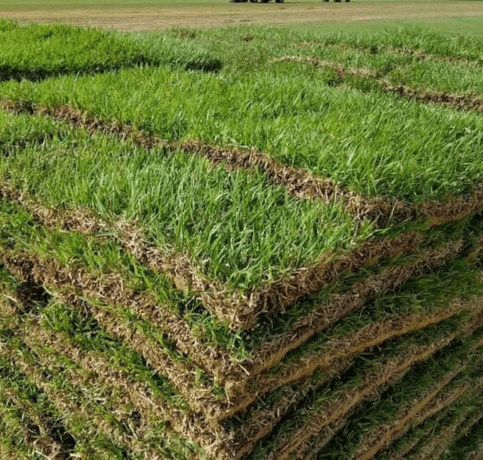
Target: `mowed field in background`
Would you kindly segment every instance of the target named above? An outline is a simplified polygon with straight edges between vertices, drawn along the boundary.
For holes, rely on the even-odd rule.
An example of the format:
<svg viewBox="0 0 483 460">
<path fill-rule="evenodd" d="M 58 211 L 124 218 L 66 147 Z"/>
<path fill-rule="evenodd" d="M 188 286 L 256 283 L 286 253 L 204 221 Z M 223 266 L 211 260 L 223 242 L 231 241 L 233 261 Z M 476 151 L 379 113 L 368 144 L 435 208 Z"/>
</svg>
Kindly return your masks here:
<svg viewBox="0 0 483 460">
<path fill-rule="evenodd" d="M 2 14 L 19 20 L 0 19 L 0 459 L 18 459 L 339 460 L 440 459 L 477 460 L 483 456 L 483 43 L 480 29 L 482 1 L 308 3 L 264 4 L 129 2 L 51 2 L 20 2 L 13 8 L 4 2 Z M 34 21 L 92 24 L 101 28 L 38 23 Z"/>
<path fill-rule="evenodd" d="M 482 36 L 482 12 L 483 6 L 480 0 L 358 0 L 342 4 L 317 0 L 289 0 L 282 4 L 234 4 L 224 0 L 101 0 L 97 1 L 93 0 L 18 0 L 14 1 L 0 0 L 0 16 L 25 21 L 60 22 L 136 31 L 156 30 L 168 27 L 213 27 L 248 24 L 260 24 L 321 25 L 324 30 L 360 30 L 406 24 L 417 24 L 437 27 L 446 32 L 473 33 Z"/>
</svg>

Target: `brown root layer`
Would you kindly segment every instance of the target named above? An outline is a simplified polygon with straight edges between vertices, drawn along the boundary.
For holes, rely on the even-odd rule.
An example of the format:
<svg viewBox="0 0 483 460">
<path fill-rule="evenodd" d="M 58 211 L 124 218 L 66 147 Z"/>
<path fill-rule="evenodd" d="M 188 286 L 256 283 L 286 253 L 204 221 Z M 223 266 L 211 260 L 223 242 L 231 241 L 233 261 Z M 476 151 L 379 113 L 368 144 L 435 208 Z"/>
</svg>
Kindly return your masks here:
<svg viewBox="0 0 483 460">
<path fill-rule="evenodd" d="M 38 284 L 51 286 L 58 290 L 68 291 L 73 296 L 99 300 L 106 305 L 119 305 L 132 309 L 141 317 L 167 333 L 179 350 L 189 356 L 193 362 L 203 364 L 224 386 L 230 396 L 228 400 L 221 401 L 213 395 L 211 387 L 202 388 L 194 385 L 196 368 L 189 365 L 172 363 L 168 354 L 154 344 L 148 345 L 143 335 L 138 333 L 137 347 L 143 355 L 150 353 L 148 359 L 153 367 L 158 369 L 171 380 L 180 393 L 184 395 L 195 411 L 200 411 L 210 419 L 220 421 L 244 409 L 278 382 L 267 382 L 262 386 L 263 376 L 258 375 L 279 363 L 288 352 L 304 343 L 310 337 L 381 293 L 396 288 L 405 281 L 443 263 L 461 249 L 463 241 L 451 243 L 442 248 L 427 251 L 409 266 L 390 267 L 377 276 L 367 279 L 345 294 L 337 295 L 331 303 L 307 315 L 282 337 L 267 343 L 253 360 L 238 364 L 233 362 L 221 346 L 207 346 L 193 335 L 186 322 L 156 303 L 149 294 L 130 291 L 118 274 L 104 274 L 102 281 L 88 274 L 80 267 L 63 267 L 53 260 L 43 261 L 34 256 L 11 256 L 5 248 L 2 259 L 7 267 L 18 274 L 21 279 L 33 280 Z M 102 308 L 97 312 L 98 320 L 112 329 L 115 323 L 107 318 L 113 315 Z M 260 384 L 257 391 L 253 391 L 253 385 L 256 381 Z M 306 367 L 302 359 L 298 366 Z M 70 297 L 69 302 L 76 300 Z M 121 333 L 118 327 L 117 334 Z"/>
<path fill-rule="evenodd" d="M 395 418 L 393 422 L 387 425 L 378 426 L 367 435 L 362 443 L 354 454 L 354 458 L 360 460 L 368 460 L 374 458 L 376 454 L 385 449 L 391 441 L 400 436 L 407 430 L 416 419 L 419 424 L 459 399 L 467 392 L 470 387 L 468 382 L 463 383 L 453 390 L 445 391 L 445 389 L 464 367 L 464 363 L 439 381 L 426 391 L 422 397 L 403 408 Z M 479 379 L 476 386 L 471 386 L 472 390 L 480 390 L 483 383 L 483 379 Z"/>
<path fill-rule="evenodd" d="M 449 344 L 457 335 L 452 333 L 437 342 L 423 347 L 417 347 L 407 350 L 404 356 L 381 364 L 378 369 L 366 375 L 360 385 L 348 390 L 333 401 L 329 401 L 326 405 L 308 418 L 306 422 L 287 438 L 281 438 L 270 457 L 271 459 L 284 460 L 289 458 L 298 459 L 310 458 L 312 452 L 316 452 L 326 445 L 345 424 L 353 412 L 362 404 L 367 401 L 375 400 L 384 389 L 397 383 L 414 365 L 427 359 L 437 351 Z"/>
</svg>

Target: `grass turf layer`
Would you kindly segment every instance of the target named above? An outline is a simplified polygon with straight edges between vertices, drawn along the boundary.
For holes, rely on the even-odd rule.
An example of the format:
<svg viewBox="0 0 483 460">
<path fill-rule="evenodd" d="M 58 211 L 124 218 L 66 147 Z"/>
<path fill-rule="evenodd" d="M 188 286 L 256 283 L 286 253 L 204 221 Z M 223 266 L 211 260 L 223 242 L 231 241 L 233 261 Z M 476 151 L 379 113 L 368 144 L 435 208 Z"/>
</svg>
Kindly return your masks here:
<svg viewBox="0 0 483 460">
<path fill-rule="evenodd" d="M 468 315 L 457 316 L 434 325 L 393 338 L 379 345 L 361 351 L 344 371 L 327 383 L 322 382 L 332 372 L 330 368 L 318 371 L 322 383 L 318 386 L 313 384 L 313 377 L 298 389 L 302 392 L 305 385 L 309 390 L 300 401 L 295 412 L 285 417 L 267 438 L 258 443 L 252 454 L 252 458 L 262 458 L 271 455 L 275 458 L 285 458 L 296 453 L 302 457 L 309 454 L 312 449 L 322 442 L 326 443 L 340 429 L 355 410 L 370 401 L 377 400 L 386 389 L 396 384 L 411 368 L 429 359 L 436 352 L 454 341 L 455 337 L 465 336 L 472 331 L 475 325 L 481 324 L 481 319 L 473 312 Z M 476 311 L 481 311 L 481 304 Z"/>
<path fill-rule="evenodd" d="M 196 346 L 205 345 L 207 353 L 210 345 L 230 346 L 226 350 L 231 354 L 237 349 L 240 357 L 249 350 L 250 342 L 258 344 L 253 350 L 256 356 L 257 349 L 263 345 L 262 337 L 265 341 L 272 335 L 274 339 L 281 334 L 289 331 L 289 327 L 299 316 L 308 314 L 314 308 L 329 301 L 333 292 L 340 292 L 351 287 L 344 287 L 344 284 L 337 283 L 326 292 L 314 297 L 310 302 L 306 301 L 303 308 L 282 316 L 279 325 L 272 320 L 265 325 L 273 327 L 260 330 L 258 335 L 251 334 L 249 342 L 244 343 L 244 337 L 237 334 L 230 334 L 202 315 L 195 314 L 197 306 L 184 296 L 177 294 L 166 280 L 144 269 L 133 261 L 129 255 L 123 256 L 120 246 L 111 243 L 92 246 L 89 238 L 75 233 L 71 236 L 57 231 L 52 234 L 38 226 L 31 223 L 28 215 L 12 204 L 6 207 L 5 234 L 6 241 L 12 241 L 17 234 L 20 238 L 17 244 L 24 241 L 19 247 L 37 247 L 33 253 L 41 255 L 48 249 L 48 253 L 56 252 L 56 257 L 60 264 L 65 264 L 68 260 L 71 267 L 74 261 L 82 265 L 86 265 L 91 272 L 108 274 L 112 270 L 119 271 L 127 276 L 127 284 L 138 290 L 153 290 L 159 301 L 174 313 L 186 312 L 185 318 L 190 326 L 198 329 L 192 332 L 202 340 Z M 444 242 L 446 238 L 452 239 L 464 234 L 468 239 L 468 243 L 471 244 L 473 231 L 476 238 L 479 233 L 478 221 L 463 225 L 450 226 L 432 242 L 436 247 Z M 410 263 L 403 258 L 388 261 L 391 266 L 401 264 L 401 269 L 405 272 L 405 264 Z M 355 277 L 355 282 L 369 274 L 365 272 Z M 12 213 L 18 212 L 18 221 L 12 218 Z M 241 363 L 244 368 L 249 362 Z M 355 283 L 350 278 L 348 283 Z M 358 289 L 356 283 L 354 289 Z"/>
<path fill-rule="evenodd" d="M 464 401 L 457 401 L 454 405 L 454 407 L 450 406 L 449 414 L 441 424 L 435 428 L 429 437 L 425 441 L 421 442 L 412 449 L 409 454 L 413 458 L 417 459 L 434 458 L 441 458 L 443 454 L 457 437 L 461 437 L 466 425 L 473 423 L 477 419 L 481 418 L 483 414 L 483 406 L 477 395 L 472 395 L 472 399 Z"/>
<path fill-rule="evenodd" d="M 5 135 L 3 163 L 0 167 L 2 177 L 44 203 L 56 207 L 62 204 L 85 207 L 109 219 L 121 217 L 128 220 L 140 221 L 149 239 L 167 251 L 188 252 L 196 268 L 212 278 L 218 278 L 229 286 L 244 290 L 274 280 L 302 265 L 310 265 L 327 253 L 350 247 L 367 237 L 370 228 L 360 229 L 340 207 L 294 200 L 282 187 L 270 186 L 262 175 L 254 176 L 244 172 L 227 173 L 220 167 L 214 168 L 201 158 L 180 153 L 171 154 L 161 148 L 151 152 L 104 135 L 90 137 L 84 132 L 61 126 L 53 139 L 34 142 L 21 150 L 18 145 L 26 132 L 31 133 L 37 123 L 43 125 L 42 119 L 32 118 L 31 123 L 23 125 L 24 117 L 1 113 Z M 210 225 L 214 218 L 219 223 L 215 226 Z"/>
<path fill-rule="evenodd" d="M 189 428 L 190 422 L 189 411 L 186 403 L 161 374 L 153 371 L 143 357 L 109 334 L 89 313 L 88 309 L 58 302 L 40 286 L 19 282 L 2 266 L 1 273 L 1 303 L 2 349 L 4 358 L 20 370 L 13 380 L 21 379 L 21 374 L 26 373 L 37 382 L 53 384 L 52 374 L 59 374 L 54 393 L 49 393 L 60 411 L 73 412 L 65 419 L 80 423 L 75 417 L 83 416 L 85 428 L 92 432 L 88 437 L 76 430 L 72 450 L 78 442 L 91 450 L 91 455 L 95 455 L 97 439 L 92 433 L 95 429 L 109 438 L 112 446 L 118 446 L 116 457 L 141 458 L 145 455 L 159 455 L 163 458 L 205 458 L 195 442 L 184 439 L 179 433 L 183 431 L 192 437 Z M 87 394 L 98 407 L 93 411 L 82 397 Z M 36 361 L 25 361 L 31 354 Z M 45 391 L 51 392 L 52 388 L 47 386 Z"/>
<path fill-rule="evenodd" d="M 66 249 L 72 245 L 76 246 L 86 240 L 84 236 L 73 234 L 69 235 L 64 232 L 57 233 L 55 232 L 51 235 L 47 234 L 36 224 L 30 221 L 27 215 L 19 209 L 19 215 L 17 225 L 12 217 L 12 205 L 9 205 L 8 219 L 3 222 L 9 222 L 10 228 L 4 226 L 7 245 L 11 245 L 14 241 L 21 246 L 23 244 L 32 249 L 40 243 L 40 247 L 36 249 L 48 248 L 48 252 L 52 255 L 52 251 L 56 245 L 63 248 L 63 253 L 65 258 L 65 262 L 70 261 L 71 267 L 73 261 L 80 258 L 87 260 L 92 257 L 104 260 L 104 276 L 106 276 L 106 262 L 110 260 L 116 267 L 123 266 L 120 263 L 119 255 L 115 249 L 111 247 L 111 255 L 106 251 L 102 244 L 93 245 L 93 242 L 86 246 L 83 242 L 82 249 L 78 248 L 74 253 L 70 254 Z M 464 277 L 469 281 L 472 276 L 462 274 L 463 278 L 458 279 L 454 277 L 458 269 L 455 267 L 456 272 L 450 273 L 446 279 L 443 277 L 440 281 L 440 287 L 447 286 L 448 284 L 447 280 L 453 278 L 456 284 L 461 288 Z M 451 288 L 440 292 L 442 298 L 451 292 Z M 424 287 L 432 283 L 428 280 L 426 284 L 422 279 L 419 284 Z M 23 235 L 19 238 L 18 232 L 20 228 Z M 90 265 L 95 269 L 98 264 L 96 263 L 92 266 L 92 259 Z M 357 326 L 362 325 L 358 321 Z M 409 294 L 408 300 L 412 297 Z M 434 292 L 439 292 L 436 288 Z M 369 320 L 374 319 L 369 316 Z M 131 316 L 130 321 L 134 320 Z M 27 233 L 32 232 L 30 236 Z M 122 263 L 126 264 L 127 260 Z"/>
<path fill-rule="evenodd" d="M 408 373 L 400 384 L 395 386 L 382 394 L 378 402 L 369 407 L 359 410 L 337 436 L 319 452 L 317 458 L 350 458 L 354 455 L 358 455 L 373 449 L 375 454 L 386 447 L 389 443 L 393 436 L 398 436 L 413 422 L 414 418 L 409 417 L 417 407 L 421 412 L 418 421 L 422 422 L 425 406 L 435 398 L 442 396 L 444 402 L 448 396 L 463 389 L 471 388 L 470 382 L 476 383 L 481 376 L 481 347 L 474 349 L 470 346 L 472 339 L 467 343 L 463 342 L 443 351 L 439 359 L 434 359 L 421 366 L 417 366 Z M 391 436 L 386 443 L 384 436 Z"/>
<path fill-rule="evenodd" d="M 204 315 L 196 314 L 197 306 L 188 297 L 176 293 L 167 281 L 161 276 L 151 273 L 135 263 L 129 255 L 124 256 L 120 247 L 114 243 L 91 247 L 90 238 L 73 232 L 72 237 L 57 232 L 55 237 L 41 227 L 28 223 L 31 218 L 17 207 L 13 205 L 6 205 L 5 237 L 10 241 L 15 234 L 22 235 L 19 242 L 26 239 L 39 248 L 34 251 L 38 254 L 43 254 L 48 246 L 50 254 L 56 247 L 56 258 L 62 265 L 70 259 L 70 266 L 75 260 L 98 272 L 101 267 L 101 273 L 106 273 L 115 269 L 121 271 L 130 279 L 129 284 L 139 290 L 153 290 L 159 302 L 166 305 L 175 313 L 186 311 L 186 319 L 193 327 L 197 327 L 196 335 L 202 340 L 204 335 L 209 342 L 227 346 L 229 353 L 237 353 L 240 358 L 250 350 L 255 352 L 271 335 L 275 337 L 288 331 L 300 315 L 305 315 L 315 308 L 329 301 L 333 293 L 350 289 L 352 285 L 370 275 L 367 271 L 351 277 L 343 283 L 337 282 L 327 290 L 300 305 L 297 309 L 281 316 L 278 321 L 271 320 L 256 334 L 252 333 L 245 338 L 237 334 L 229 334 Z M 456 239 L 466 235 L 469 244 L 472 244 L 472 238 L 476 238 L 479 233 L 478 221 L 453 226 L 449 225 L 436 236 L 438 232 L 432 232 L 434 238 L 430 244 L 436 246 L 443 244 L 448 240 Z M 409 261 L 402 256 L 388 261 L 388 265 L 399 265 L 403 268 Z M 9 214 L 18 212 L 18 222 Z M 376 269 L 374 276 L 379 273 Z M 40 242 L 46 238 L 47 242 Z M 102 255 L 96 254 L 100 250 Z"/>
<path fill-rule="evenodd" d="M 399 100 L 391 96 L 348 89 L 331 87 L 313 71 L 305 71 L 293 66 L 278 68 L 270 64 L 257 68 L 257 73 L 225 71 L 215 74 L 199 74 L 168 68 L 130 70 L 90 77 L 68 77 L 38 84 L 13 82 L 2 85 L 2 93 L 10 99 L 52 106 L 66 103 L 107 120 L 131 124 L 169 140 L 192 138 L 215 144 L 250 146 L 268 153 L 284 163 L 307 169 L 369 196 L 394 197 L 412 202 L 418 202 L 466 194 L 473 190 L 483 177 L 481 170 L 481 117 Z M 247 114 L 240 121 L 239 113 Z M 468 83 L 469 90 L 475 85 Z"/>
<path fill-rule="evenodd" d="M 25 79 L 35 81 L 66 74 L 90 74 L 115 70 L 121 68 L 168 64 L 189 69 L 210 70 L 217 70 L 221 63 L 185 42 L 176 39 L 154 40 L 157 45 L 155 51 L 150 43 L 137 36 L 88 28 L 73 27 L 59 24 L 51 25 L 42 25 L 38 24 L 22 25 L 11 21 L 1 20 L 0 25 L 0 81 Z"/>
<path fill-rule="evenodd" d="M 62 324 L 62 329 L 64 329 L 65 325 Z M 82 340 L 82 336 L 81 335 L 81 339 L 84 343 L 85 342 L 85 338 L 84 340 Z M 84 335 L 86 332 L 86 330 L 84 330 Z M 63 320 L 63 323 L 65 323 L 65 320 Z"/>
<path fill-rule="evenodd" d="M 188 140 L 183 146 L 206 143 L 253 147 L 270 155 L 281 163 L 329 177 L 356 192 L 371 196 L 402 199 L 428 206 L 446 206 L 448 197 L 459 196 L 460 203 L 476 202 L 464 212 L 453 211 L 451 219 L 461 222 L 429 229 L 419 222 L 378 231 L 377 235 L 394 235 L 409 229 L 422 232 L 415 249 L 392 253 L 354 273 L 347 272 L 282 313 L 260 317 L 259 327 L 250 332 L 231 331 L 203 309 L 198 298 L 139 261 L 119 239 L 118 230 L 104 226 L 80 234 L 53 221 L 42 228 L 43 216 L 33 218 L 12 203 L 2 202 L 2 261 L 26 282 L 55 330 L 47 332 L 32 324 L 31 335 L 6 335 L 8 354 L 16 366 L 60 407 L 65 407 L 65 396 L 59 396 L 60 380 L 46 380 L 43 375 L 59 372 L 70 396 L 84 386 L 100 400 L 113 396 L 93 414 L 111 455 L 164 452 L 155 439 L 164 439 L 164 414 L 155 412 L 160 422 L 143 431 L 137 424 L 152 412 L 140 398 L 135 401 L 142 414 L 132 417 L 132 403 L 120 391 L 128 387 L 142 395 L 139 384 L 169 400 L 170 424 L 220 458 L 232 458 L 238 447 L 225 440 L 210 444 L 213 426 L 206 431 L 201 418 L 191 432 L 177 417 L 192 417 L 192 411 L 209 417 L 220 433 L 236 436 L 245 429 L 253 429 L 247 440 L 265 436 L 271 427 L 295 411 L 302 418 L 300 394 L 279 386 L 309 377 L 317 369 L 321 375 L 335 359 L 333 371 L 342 372 L 357 354 L 418 329 L 442 321 L 440 332 L 452 321 L 461 324 L 460 312 L 472 309 L 445 303 L 460 295 L 470 301 L 477 292 L 476 270 L 459 257 L 476 258 L 482 217 L 468 216 L 478 210 L 478 187 L 480 182 L 481 116 L 402 100 L 383 93 L 363 76 L 352 74 L 341 87 L 333 68 L 323 72 L 290 63 L 279 65 L 272 61 L 284 52 L 282 43 L 253 54 L 256 65 L 249 69 L 247 53 L 234 62 L 223 39 L 217 48 L 215 67 L 190 67 L 183 58 L 173 63 L 169 50 L 157 61 L 148 59 L 164 47 L 185 43 L 188 55 L 199 53 L 220 32 L 206 33 L 201 41 L 180 40 L 173 31 L 164 37 L 116 35 L 123 53 L 140 52 L 147 68 L 117 72 L 116 56 L 106 57 L 113 67 L 95 68 L 96 56 L 76 70 L 76 56 L 70 51 L 69 67 L 52 69 L 47 61 L 33 59 L 37 76 L 27 64 L 8 57 L 15 67 L 6 78 L 39 80 L 64 73 L 73 75 L 40 83 L 11 81 L 2 85 L 2 94 L 28 110 L 59 110 L 60 105 L 80 108 L 86 117 L 97 116 L 125 131 L 125 141 L 101 133 L 103 122 L 95 129 L 75 129 L 35 116 L 1 114 L 2 177 L 44 204 L 83 215 L 76 206 L 84 206 L 117 226 L 120 217 L 137 220 L 151 240 L 175 253 L 189 252 L 199 271 L 225 286 L 248 291 L 316 263 L 323 254 L 357 248 L 374 235 L 372 225 L 355 219 L 329 200 L 294 199 L 288 187 L 276 187 L 264 168 L 247 173 L 214 166 L 190 150 L 156 146 L 145 149 L 134 143 L 131 134 L 140 129 L 169 141 Z M 397 44 L 388 44 L 384 50 L 364 49 L 346 38 L 327 46 L 327 54 L 343 49 L 343 65 L 374 69 L 379 79 L 410 78 L 405 82 L 423 89 L 428 82 L 447 92 L 460 76 L 468 77 L 462 91 L 480 91 L 474 70 L 480 64 L 473 54 L 463 57 L 452 47 L 421 52 L 401 50 Z M 48 26 L 42 49 L 59 53 L 57 34 L 84 32 Z M 371 435 L 377 449 L 406 428 L 395 426 L 378 438 L 377 423 Z M 3 38 L 28 31 L 38 40 L 39 29 L 6 23 Z M 466 391 L 456 380 L 440 402 L 442 407 Z M 264 395 L 245 415 L 220 427 L 219 422 Z M 451 260 L 446 270 L 412 283 L 405 282 Z M 43 285 L 73 308 L 46 302 Z M 424 418 L 431 416 L 433 394 L 420 402 Z M 305 396 L 316 393 L 317 376 L 301 389 Z M 109 361 L 124 384 L 110 384 Z M 303 54 L 311 40 L 297 41 L 290 44 Z M 444 81 L 441 62 L 451 66 L 453 76 Z M 341 110 L 349 104 L 358 111 L 354 120 Z M 94 404 L 83 397 L 78 413 Z M 99 365 L 91 375 L 86 355 Z M 285 218 L 291 223 L 288 238 L 282 230 Z M 424 285 L 436 279 L 441 293 Z M 60 91 L 55 97 L 47 95 L 54 83 Z M 474 49 L 467 43 L 458 43 L 458 51 Z M 399 290 L 392 304 L 386 291 Z M 428 35 L 417 44 L 432 47 Z M 412 412 L 399 419 L 412 424 Z M 331 305 L 338 313 L 326 321 Z M 451 358 L 464 359 L 453 348 Z M 394 403 L 390 389 L 383 394 Z M 17 194 L 18 202 L 25 205 L 24 196 Z M 339 344 L 345 352 L 333 355 Z M 419 73 L 409 78 L 408 68 Z M 212 226 L 214 215 L 221 223 Z"/>
</svg>

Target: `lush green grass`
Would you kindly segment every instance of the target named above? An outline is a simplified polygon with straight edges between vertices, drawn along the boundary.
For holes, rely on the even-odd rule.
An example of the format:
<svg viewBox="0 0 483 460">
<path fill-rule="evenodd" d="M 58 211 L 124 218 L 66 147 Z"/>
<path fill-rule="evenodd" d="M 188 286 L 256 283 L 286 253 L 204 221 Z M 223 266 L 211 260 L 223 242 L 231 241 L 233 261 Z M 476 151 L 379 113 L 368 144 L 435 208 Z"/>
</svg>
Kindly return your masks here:
<svg viewBox="0 0 483 460">
<path fill-rule="evenodd" d="M 11 79 L 27 79 L 37 81 L 45 78 L 66 74 L 79 74 L 105 72 L 121 68 L 168 64 L 190 68 L 211 65 L 214 69 L 219 65 L 217 61 L 208 59 L 207 53 L 201 54 L 188 43 L 177 40 L 156 40 L 157 44 L 155 51 L 143 40 L 137 39 L 132 35 L 103 31 L 91 28 L 66 27 L 62 25 L 35 25 L 23 26 L 10 21 L 0 20 L 0 81 Z"/>
<path fill-rule="evenodd" d="M 24 132 L 33 137 L 46 123 L 41 119 L 3 114 L 2 129 L 8 132 L 3 147 L 5 153 L 0 160 L 0 176 L 15 186 L 29 192 L 30 196 L 54 207 L 64 204 L 89 208 L 109 219 L 123 217 L 130 221 L 138 221 L 151 241 L 167 251 L 188 252 L 192 257 L 194 266 L 211 277 L 220 279 L 232 287 L 246 289 L 274 280 L 300 266 L 313 263 L 326 252 L 347 249 L 367 237 L 370 226 L 360 228 L 339 206 L 326 206 L 319 202 L 299 201 L 291 198 L 283 187 L 271 186 L 262 174 L 253 175 L 246 172 L 227 173 L 222 167 L 213 167 L 200 156 L 181 153 L 170 154 L 162 149 L 151 151 L 102 135 L 91 137 L 84 133 L 60 127 L 53 139 L 19 148 L 17 143 L 24 142 Z"/>
<path fill-rule="evenodd" d="M 267 152 L 283 163 L 307 169 L 323 176 L 331 177 L 350 188 L 371 196 L 393 196 L 414 202 L 468 193 L 483 179 L 481 155 L 483 124 L 481 116 L 403 100 L 375 89 L 370 92 L 328 85 L 333 78 L 331 73 L 296 63 L 274 63 L 269 60 L 280 56 L 280 45 L 273 45 L 277 49 L 252 53 L 250 59 L 245 50 L 238 55 L 238 64 L 232 64 L 233 55 L 216 55 L 226 66 L 218 73 L 189 72 L 166 67 L 130 70 L 87 77 L 67 77 L 38 84 L 10 82 L 2 85 L 2 94 L 7 98 L 50 106 L 69 104 L 105 119 L 130 124 L 170 140 L 193 138 L 216 144 L 248 146 Z M 461 84 L 464 91 L 477 91 L 481 84 L 476 75 L 476 70 L 454 65 L 454 76 L 449 78 L 440 64 L 414 63 L 422 69 L 421 78 L 430 88 L 436 79 L 441 82 L 442 88 L 453 89 L 460 75 L 464 74 L 466 83 Z M 455 55 L 474 52 L 475 44 L 470 40 L 459 43 L 456 50 L 448 44 L 437 48 L 435 34 L 427 34 L 417 44 L 419 49 L 426 47 Z M 263 50 L 263 43 L 254 38 L 256 48 Z M 382 61 L 404 59 L 399 57 L 384 57 Z M 417 29 L 407 34 L 413 37 L 421 32 Z M 272 36 L 270 30 L 265 30 L 265 40 Z M 152 40 L 153 49 L 159 45 L 159 39 Z M 404 77 L 395 69 L 394 79 Z M 344 37 L 332 39 L 344 44 Z M 301 34 L 298 39 L 307 38 L 307 34 Z"/>
</svg>

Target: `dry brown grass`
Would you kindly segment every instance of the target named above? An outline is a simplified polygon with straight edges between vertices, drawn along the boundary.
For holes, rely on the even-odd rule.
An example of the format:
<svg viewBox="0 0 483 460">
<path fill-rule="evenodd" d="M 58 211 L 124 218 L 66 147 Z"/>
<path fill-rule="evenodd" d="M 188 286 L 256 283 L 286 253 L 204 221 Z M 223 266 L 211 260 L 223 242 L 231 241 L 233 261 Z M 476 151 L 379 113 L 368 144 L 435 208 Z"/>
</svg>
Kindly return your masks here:
<svg viewBox="0 0 483 460">
<path fill-rule="evenodd" d="M 139 7 L 127 7 L 117 4 L 115 8 L 97 7 L 93 8 L 73 7 L 66 3 L 64 7 L 55 7 L 46 2 L 41 6 L 0 10 L 2 17 L 15 19 L 24 22 L 61 22 L 86 26 L 93 26 L 130 31 L 158 30 L 169 27 L 214 27 L 247 24 L 315 24 L 340 22 L 341 26 L 348 22 L 357 23 L 368 21 L 392 21 L 473 17 L 481 15 L 481 6 L 476 2 L 438 2 L 437 7 L 433 1 L 401 2 L 353 2 L 349 3 L 301 2 L 287 2 L 282 5 L 273 3 L 252 5 L 248 4 L 231 4 L 225 0 L 207 2 L 202 4 L 162 3 L 155 6 L 140 3 Z"/>
</svg>

